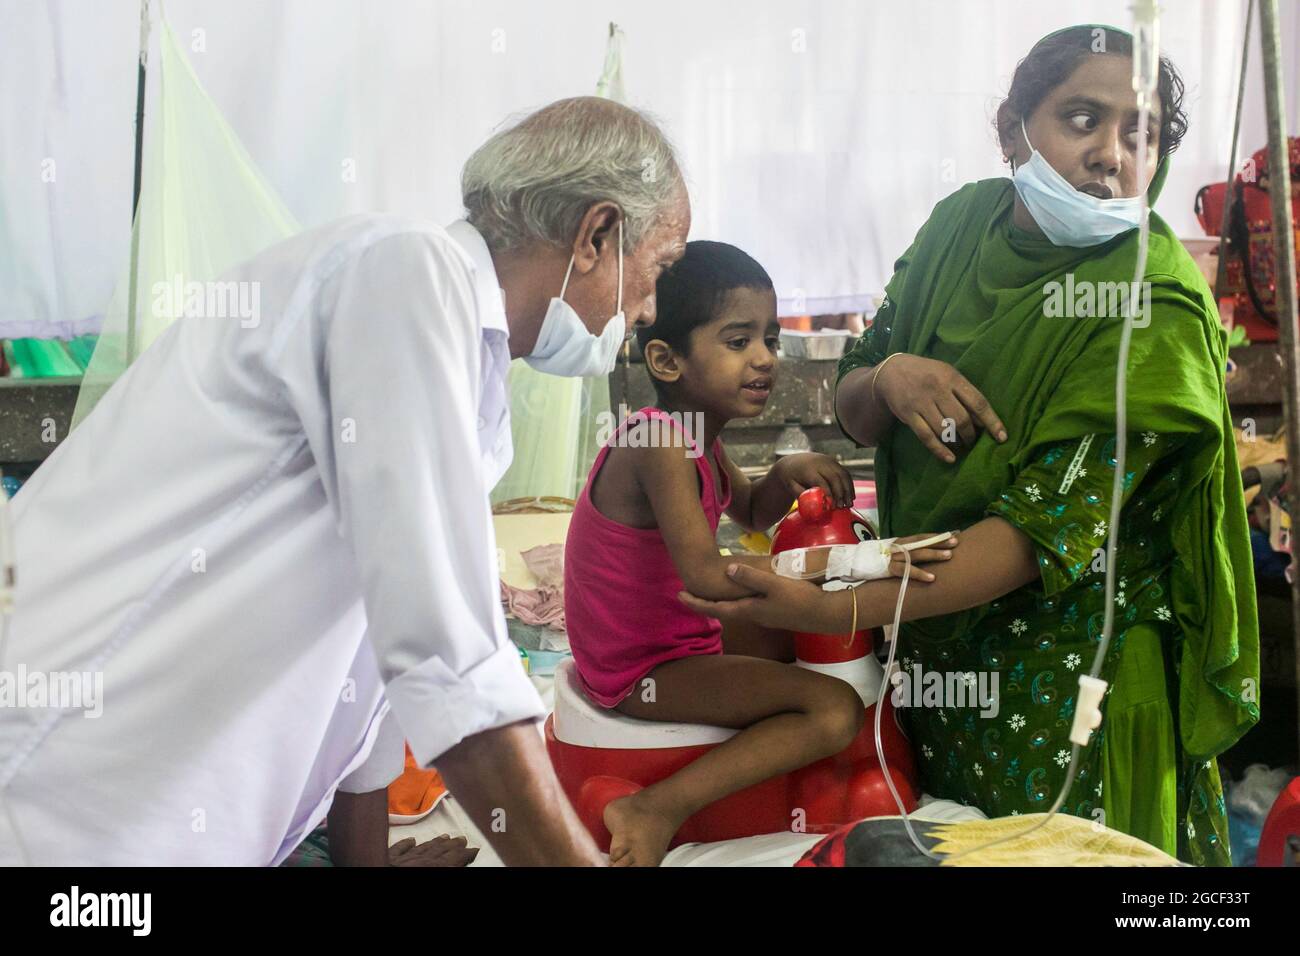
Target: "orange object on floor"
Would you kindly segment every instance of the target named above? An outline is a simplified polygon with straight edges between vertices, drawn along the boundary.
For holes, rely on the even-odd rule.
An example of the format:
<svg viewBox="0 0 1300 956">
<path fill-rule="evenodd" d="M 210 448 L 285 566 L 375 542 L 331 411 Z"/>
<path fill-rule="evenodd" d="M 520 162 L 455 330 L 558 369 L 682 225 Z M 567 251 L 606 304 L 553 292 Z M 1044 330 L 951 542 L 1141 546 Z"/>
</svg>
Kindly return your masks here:
<svg viewBox="0 0 1300 956">
<path fill-rule="evenodd" d="M 388 786 L 388 804 L 390 825 L 413 824 L 427 816 L 449 792 L 436 769 L 422 769 L 416 762 L 408 744 L 405 749 L 405 767 L 403 773 Z"/>
</svg>

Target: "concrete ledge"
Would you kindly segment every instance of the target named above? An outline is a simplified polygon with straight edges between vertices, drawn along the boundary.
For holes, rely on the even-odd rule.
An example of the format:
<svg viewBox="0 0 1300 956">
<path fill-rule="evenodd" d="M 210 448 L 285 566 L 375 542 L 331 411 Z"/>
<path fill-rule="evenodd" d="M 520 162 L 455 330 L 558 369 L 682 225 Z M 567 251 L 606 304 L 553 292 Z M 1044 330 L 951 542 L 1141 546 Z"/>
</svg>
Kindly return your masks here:
<svg viewBox="0 0 1300 956">
<path fill-rule="evenodd" d="M 18 379 L 0 378 L 0 462 L 35 462 L 44 460 L 68 433 L 81 382 L 79 376 L 35 379 Z"/>
</svg>

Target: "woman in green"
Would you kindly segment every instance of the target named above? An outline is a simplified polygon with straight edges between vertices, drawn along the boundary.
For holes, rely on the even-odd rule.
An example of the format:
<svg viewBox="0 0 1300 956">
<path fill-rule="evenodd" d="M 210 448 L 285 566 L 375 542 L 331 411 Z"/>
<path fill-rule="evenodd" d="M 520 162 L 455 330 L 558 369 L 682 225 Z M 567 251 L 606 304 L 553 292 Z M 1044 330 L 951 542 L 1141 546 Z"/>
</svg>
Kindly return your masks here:
<svg viewBox="0 0 1300 956">
<path fill-rule="evenodd" d="M 1151 116 L 1148 182 L 1137 182 L 1136 99 L 1131 87 L 1131 36 L 1111 28 L 1079 26 L 1046 36 L 1021 63 L 997 118 L 998 138 L 1016 177 L 971 183 L 938 204 L 897 266 L 876 322 L 840 363 L 836 408 L 842 429 L 861 445 L 874 445 L 883 530 L 887 536 L 962 528 L 961 542 L 933 582 L 908 588 L 899 652 L 905 670 L 997 674 L 997 716 L 983 719 L 977 707 L 918 708 L 904 712 L 928 794 L 964 801 L 995 817 L 1047 811 L 1064 785 L 1079 676 L 1091 668 L 1104 617 L 1105 552 L 1115 460 L 1114 367 L 1122 323 L 1114 283 L 1132 282 L 1138 231 L 1118 225 L 1103 200 L 1157 193 L 1185 124 L 1181 81 L 1168 60 L 1161 63 L 1158 106 Z M 1085 750 L 1063 811 L 1097 820 L 1195 864 L 1229 864 L 1227 820 L 1216 758 L 1257 721 L 1258 637 L 1247 526 L 1224 385 L 1225 336 L 1206 282 L 1169 227 L 1152 212 L 1149 256 L 1128 367 L 1128 447 L 1117 555 L 1115 632 L 1101 676 L 1109 683 L 1101 727 Z M 777 626 L 845 631 L 852 610 L 846 596 L 739 567 L 734 576 L 757 594 L 736 602 L 686 601 L 705 613 Z M 859 620 L 874 625 L 891 620 L 899 584 L 880 580 L 858 588 Z M 1065 197 L 1042 199 L 1055 174 Z"/>
</svg>

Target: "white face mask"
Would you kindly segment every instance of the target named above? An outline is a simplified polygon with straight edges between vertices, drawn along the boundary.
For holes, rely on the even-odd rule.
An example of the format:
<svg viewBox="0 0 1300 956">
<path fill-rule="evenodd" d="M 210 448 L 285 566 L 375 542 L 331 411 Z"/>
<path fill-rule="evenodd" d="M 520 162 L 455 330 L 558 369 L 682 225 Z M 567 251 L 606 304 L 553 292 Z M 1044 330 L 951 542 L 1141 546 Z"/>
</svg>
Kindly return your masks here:
<svg viewBox="0 0 1300 956">
<path fill-rule="evenodd" d="M 1029 142 L 1022 117 L 1021 127 L 1031 151 L 1031 159 L 1014 170 L 1013 181 L 1017 192 L 1035 221 L 1048 239 L 1056 246 L 1089 247 L 1103 243 L 1140 225 L 1142 207 L 1142 196 L 1125 198 L 1101 199 L 1075 189 Z"/>
<path fill-rule="evenodd" d="M 590 333 L 574 309 L 563 300 L 575 259 L 572 255 L 558 298 L 552 298 L 533 351 L 523 359 L 531 368 L 544 373 L 569 377 L 608 375 L 616 368 L 618 352 L 626 337 L 625 319 L 622 307 L 623 281 L 623 229 L 621 218 L 618 224 L 618 288 L 615 313 L 605 325 L 599 336 Z"/>
</svg>

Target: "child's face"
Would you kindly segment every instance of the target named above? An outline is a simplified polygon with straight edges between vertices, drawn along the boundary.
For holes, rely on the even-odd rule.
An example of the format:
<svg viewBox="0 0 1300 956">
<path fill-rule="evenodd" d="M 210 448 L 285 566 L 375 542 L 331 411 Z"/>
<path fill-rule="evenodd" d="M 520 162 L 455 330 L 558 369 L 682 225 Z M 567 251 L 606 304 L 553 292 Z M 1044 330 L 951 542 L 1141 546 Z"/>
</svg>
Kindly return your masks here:
<svg viewBox="0 0 1300 956">
<path fill-rule="evenodd" d="M 776 312 L 776 297 L 773 290 L 738 288 L 727 292 L 715 319 L 691 332 L 688 356 L 678 356 L 682 388 L 693 404 L 725 419 L 754 417 L 762 413 L 775 383 L 779 329 Z"/>
</svg>

